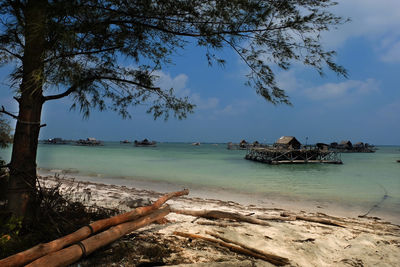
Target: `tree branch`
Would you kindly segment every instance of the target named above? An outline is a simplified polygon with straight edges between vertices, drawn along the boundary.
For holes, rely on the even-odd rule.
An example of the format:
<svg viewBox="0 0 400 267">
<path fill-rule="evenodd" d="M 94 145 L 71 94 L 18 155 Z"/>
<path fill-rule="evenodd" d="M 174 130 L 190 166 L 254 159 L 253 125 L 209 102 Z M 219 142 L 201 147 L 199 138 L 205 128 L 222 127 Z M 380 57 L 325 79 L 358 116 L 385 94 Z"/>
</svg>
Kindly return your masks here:
<svg viewBox="0 0 400 267">
<path fill-rule="evenodd" d="M 111 51 L 118 49 L 123 48 L 123 46 L 116 46 L 114 47 L 90 51 L 84 51 L 67 54 L 61 54 L 45 60 L 44 63 L 46 63 L 55 59 L 66 57 L 73 57 L 79 55 L 87 55 L 99 53 Z"/>
<path fill-rule="evenodd" d="M 45 102 L 49 100 L 54 100 L 62 98 L 67 96 L 73 92 L 77 89 L 77 87 L 75 84 L 73 87 L 72 85 L 69 89 L 62 93 L 54 95 L 44 96 L 43 98 L 43 102 Z"/>
<path fill-rule="evenodd" d="M 80 84 L 89 82 L 97 80 L 106 80 L 124 83 L 135 85 L 159 93 L 162 91 L 159 87 L 153 87 L 144 85 L 134 81 L 116 77 L 101 76 L 97 75 L 90 78 L 85 79 L 85 80 L 80 82 Z M 43 98 L 43 102 L 45 102 L 49 100 L 54 100 L 62 98 L 67 96 L 76 91 L 78 87 L 77 85 L 72 85 L 69 89 L 62 93 L 54 95 L 44 96 Z"/>
<path fill-rule="evenodd" d="M 8 115 L 15 119 L 19 119 L 17 118 L 19 117 L 5 110 L 4 106 L 2 106 L 2 110 L 1 108 L 0 113 L 3 113 Z"/>
<path fill-rule="evenodd" d="M 4 51 L 9 54 L 17 58 L 22 61 L 23 57 L 22 59 L 22 56 L 19 55 L 14 53 L 3 47 L 1 48 L 0 49 L 0 50 Z"/>
</svg>

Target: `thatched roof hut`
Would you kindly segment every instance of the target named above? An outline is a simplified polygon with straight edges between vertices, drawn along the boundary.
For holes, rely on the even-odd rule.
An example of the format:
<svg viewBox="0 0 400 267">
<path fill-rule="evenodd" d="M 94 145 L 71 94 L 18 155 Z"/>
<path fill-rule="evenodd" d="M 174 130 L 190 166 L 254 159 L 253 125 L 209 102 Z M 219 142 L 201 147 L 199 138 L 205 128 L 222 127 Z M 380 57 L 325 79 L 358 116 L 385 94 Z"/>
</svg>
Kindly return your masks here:
<svg viewBox="0 0 400 267">
<path fill-rule="evenodd" d="M 301 144 L 295 137 L 291 136 L 282 136 L 276 141 L 275 145 L 279 147 L 283 147 L 291 149 L 299 149 L 301 146 Z"/>
<path fill-rule="evenodd" d="M 353 147 L 358 148 L 364 148 L 365 147 L 363 142 L 358 142 L 354 144 Z"/>
<path fill-rule="evenodd" d="M 353 147 L 352 143 L 350 142 L 352 141 L 346 140 L 342 141 L 341 141 L 339 145 L 341 149 L 342 148 L 347 149 L 352 149 Z"/>
<path fill-rule="evenodd" d="M 329 149 L 329 145 L 324 143 L 316 143 L 316 147 L 320 150 L 327 151 Z"/>
<path fill-rule="evenodd" d="M 338 147 L 338 143 L 336 142 L 332 142 L 331 144 L 330 142 L 330 147 L 333 148 L 337 148 Z"/>
</svg>

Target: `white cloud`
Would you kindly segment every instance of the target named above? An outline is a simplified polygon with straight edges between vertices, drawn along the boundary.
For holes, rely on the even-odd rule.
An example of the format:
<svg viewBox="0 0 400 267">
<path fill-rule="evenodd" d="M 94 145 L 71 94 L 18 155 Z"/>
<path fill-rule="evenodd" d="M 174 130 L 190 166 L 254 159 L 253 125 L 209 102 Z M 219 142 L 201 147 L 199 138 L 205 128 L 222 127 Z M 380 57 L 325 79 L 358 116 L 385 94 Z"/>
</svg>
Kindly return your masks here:
<svg viewBox="0 0 400 267">
<path fill-rule="evenodd" d="M 219 99 L 214 97 L 209 98 L 205 99 L 201 98 L 199 94 L 195 93 L 190 96 L 191 101 L 196 105 L 196 108 L 200 110 L 213 109 L 217 108 L 217 107 L 219 103 Z"/>
<path fill-rule="evenodd" d="M 174 78 L 169 75 L 171 74 L 167 74 L 161 71 L 157 71 L 155 74 L 159 77 L 156 81 L 155 84 L 160 87 L 164 89 L 167 89 L 174 88 L 175 92 L 180 95 L 188 95 L 189 91 L 186 87 L 187 82 L 189 77 L 185 74 L 180 74 L 175 77 Z"/>
<path fill-rule="evenodd" d="M 351 19 L 351 21 L 338 27 L 338 29 L 323 33 L 322 40 L 326 47 L 332 49 L 336 49 L 346 43 L 346 41 L 352 38 L 364 38 L 373 45 L 379 59 L 385 62 L 400 62 L 400 0 L 387 0 L 383 1 L 371 0 L 338 0 L 339 4 L 331 10 L 334 14 Z"/>
<path fill-rule="evenodd" d="M 379 41 L 384 36 L 393 36 L 400 37 L 400 0 L 387 0 L 383 1 L 371 0 L 338 0 L 339 4 L 335 7 L 332 10 L 334 14 L 351 19 L 352 21 L 341 26 L 336 30 L 330 31 L 324 34 L 324 39 L 327 45 L 335 47 L 342 45 L 347 40 L 352 37 L 364 37 Z"/>
<path fill-rule="evenodd" d="M 278 73 L 277 73 L 276 77 L 277 83 L 279 87 L 287 92 L 292 92 L 299 88 L 301 86 L 298 80 L 296 79 L 295 72 L 294 70 L 290 70 L 288 71 L 282 71 Z"/>
<path fill-rule="evenodd" d="M 354 96 L 359 96 L 379 91 L 379 84 L 376 80 L 372 79 L 368 79 L 364 81 L 351 80 L 339 83 L 329 83 L 316 87 L 305 90 L 306 95 L 313 100 L 339 99 L 347 98 Z"/>
<path fill-rule="evenodd" d="M 171 75 L 163 72 L 159 71 L 155 74 L 159 77 L 155 84 L 163 89 L 167 89 L 174 88 L 176 95 L 180 97 L 188 97 L 192 103 L 196 105 L 196 110 L 212 110 L 217 108 L 219 103 L 219 99 L 215 97 L 203 98 L 200 94 L 196 93 L 192 93 L 190 89 L 186 86 L 189 79 L 186 74 L 180 74 L 172 78 Z"/>
</svg>

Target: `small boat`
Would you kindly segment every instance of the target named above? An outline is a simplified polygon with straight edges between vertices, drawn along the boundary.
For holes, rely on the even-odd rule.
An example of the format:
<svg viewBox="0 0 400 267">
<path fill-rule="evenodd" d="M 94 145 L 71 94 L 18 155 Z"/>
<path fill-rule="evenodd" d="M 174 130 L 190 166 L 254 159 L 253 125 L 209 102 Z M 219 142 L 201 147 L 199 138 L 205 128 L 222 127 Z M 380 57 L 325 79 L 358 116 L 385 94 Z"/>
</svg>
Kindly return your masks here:
<svg viewBox="0 0 400 267">
<path fill-rule="evenodd" d="M 90 137 L 85 140 L 81 139 L 76 142 L 77 145 L 90 146 L 101 146 L 103 145 L 101 141 L 96 140 L 96 138 Z"/>
<path fill-rule="evenodd" d="M 122 144 L 128 144 L 132 143 L 128 140 L 124 140 L 119 142 Z"/>
<path fill-rule="evenodd" d="M 62 139 L 63 138 L 51 138 L 53 139 L 48 139 L 43 142 L 45 144 L 65 144 L 69 143 L 67 141 Z"/>
<path fill-rule="evenodd" d="M 195 142 L 191 144 L 194 146 L 199 146 L 200 144 L 200 142 Z"/>
<path fill-rule="evenodd" d="M 134 146 L 139 147 L 154 147 L 156 146 L 156 142 L 155 141 L 151 141 L 151 142 L 147 139 L 143 139 L 145 140 L 139 141 L 135 140 L 134 142 Z"/>
</svg>

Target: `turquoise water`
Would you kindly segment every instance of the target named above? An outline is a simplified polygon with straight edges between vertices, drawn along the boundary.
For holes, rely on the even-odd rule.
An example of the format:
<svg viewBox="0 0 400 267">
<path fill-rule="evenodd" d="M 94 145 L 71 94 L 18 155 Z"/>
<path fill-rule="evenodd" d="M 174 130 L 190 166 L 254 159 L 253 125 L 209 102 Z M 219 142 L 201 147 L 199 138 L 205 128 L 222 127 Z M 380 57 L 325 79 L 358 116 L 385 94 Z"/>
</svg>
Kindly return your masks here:
<svg viewBox="0 0 400 267">
<path fill-rule="evenodd" d="M 161 143 L 156 147 L 152 148 L 134 147 L 130 144 L 121 144 L 117 142 L 106 142 L 104 146 L 96 147 L 65 145 L 52 145 L 40 144 L 38 151 L 38 167 L 49 170 L 67 170 L 75 175 L 90 176 L 100 180 L 104 178 L 120 178 L 145 181 L 163 181 L 190 188 L 198 186 L 216 188 L 222 188 L 228 191 L 255 194 L 289 199 L 293 201 L 301 200 L 330 202 L 340 204 L 350 204 L 365 207 L 365 210 L 379 202 L 387 195 L 384 201 L 379 205 L 379 209 L 392 213 L 400 213 L 400 164 L 395 161 L 400 158 L 400 147 L 380 147 L 376 153 L 361 153 L 341 154 L 343 165 L 281 165 L 275 166 L 244 160 L 245 151 L 234 151 L 226 149 L 226 144 L 203 144 L 199 146 L 183 143 Z M 0 156 L 6 160 L 10 158 L 11 149 L 0 150 Z"/>
</svg>

